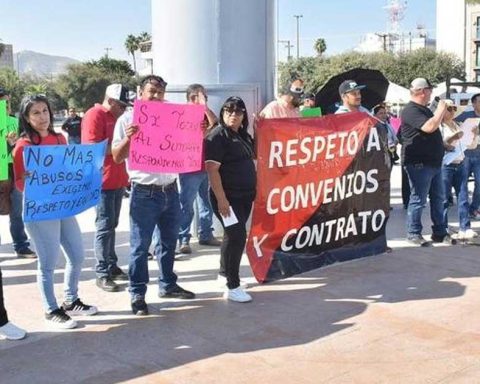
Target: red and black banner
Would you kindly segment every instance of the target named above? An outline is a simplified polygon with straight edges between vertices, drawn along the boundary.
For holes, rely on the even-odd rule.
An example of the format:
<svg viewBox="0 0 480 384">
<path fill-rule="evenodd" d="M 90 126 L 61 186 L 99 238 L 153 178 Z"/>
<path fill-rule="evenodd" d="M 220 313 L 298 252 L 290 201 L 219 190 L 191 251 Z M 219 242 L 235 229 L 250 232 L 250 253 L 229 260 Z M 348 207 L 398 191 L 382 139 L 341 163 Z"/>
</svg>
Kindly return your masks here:
<svg viewBox="0 0 480 384">
<path fill-rule="evenodd" d="M 256 279 L 261 283 L 284 278 L 334 263 L 382 253 L 386 250 L 385 230 L 389 213 L 390 175 L 385 130 L 375 127 L 376 121 L 365 113 L 349 113 L 309 119 L 262 119 L 257 126 L 257 194 L 254 206 L 251 228 L 247 245 L 247 254 Z"/>
</svg>

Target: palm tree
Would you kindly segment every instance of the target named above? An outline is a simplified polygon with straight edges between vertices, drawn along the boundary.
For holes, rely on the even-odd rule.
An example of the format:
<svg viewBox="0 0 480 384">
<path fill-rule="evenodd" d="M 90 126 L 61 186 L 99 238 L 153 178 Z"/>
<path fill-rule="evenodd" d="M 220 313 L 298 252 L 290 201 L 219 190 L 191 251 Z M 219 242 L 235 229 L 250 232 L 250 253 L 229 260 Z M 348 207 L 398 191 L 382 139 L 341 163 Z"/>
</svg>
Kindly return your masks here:
<svg viewBox="0 0 480 384">
<path fill-rule="evenodd" d="M 135 51 L 139 50 L 139 45 L 140 41 L 139 37 L 138 37 L 131 34 L 129 35 L 128 35 L 125 41 L 125 47 L 128 52 L 128 53 L 132 55 L 133 61 L 134 72 L 136 73 L 136 64 Z"/>
<path fill-rule="evenodd" d="M 318 56 L 321 57 L 324 52 L 325 52 L 327 48 L 325 40 L 326 39 L 320 38 L 315 41 L 314 48 L 316 51 Z"/>
</svg>

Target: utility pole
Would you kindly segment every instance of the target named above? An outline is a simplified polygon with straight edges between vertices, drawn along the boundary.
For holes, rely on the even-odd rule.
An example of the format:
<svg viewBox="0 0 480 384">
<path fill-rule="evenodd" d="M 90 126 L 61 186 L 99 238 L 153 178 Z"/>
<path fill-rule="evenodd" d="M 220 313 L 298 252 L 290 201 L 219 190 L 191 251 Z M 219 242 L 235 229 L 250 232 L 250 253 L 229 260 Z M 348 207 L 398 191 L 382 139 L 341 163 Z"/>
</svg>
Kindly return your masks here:
<svg viewBox="0 0 480 384">
<path fill-rule="evenodd" d="M 295 47 L 292 45 L 290 40 L 280 40 L 277 42 L 285 44 L 285 48 L 287 48 L 287 61 L 291 60 L 291 48 Z"/>
<path fill-rule="evenodd" d="M 389 34 L 384 34 L 376 33 L 376 35 L 380 37 L 381 39 L 382 37 L 383 43 L 383 51 L 385 52 L 387 51 L 387 47 L 386 40 L 387 36 L 389 36 Z"/>
<path fill-rule="evenodd" d="M 302 16 L 304 15 L 294 15 L 294 16 L 296 19 L 296 31 L 297 49 L 297 60 L 299 57 L 299 19 L 304 17 Z"/>
<path fill-rule="evenodd" d="M 107 47 L 105 48 L 104 49 L 106 53 L 105 52 L 105 56 L 108 60 L 109 56 L 109 51 L 113 50 L 112 49 L 112 48 Z"/>
</svg>

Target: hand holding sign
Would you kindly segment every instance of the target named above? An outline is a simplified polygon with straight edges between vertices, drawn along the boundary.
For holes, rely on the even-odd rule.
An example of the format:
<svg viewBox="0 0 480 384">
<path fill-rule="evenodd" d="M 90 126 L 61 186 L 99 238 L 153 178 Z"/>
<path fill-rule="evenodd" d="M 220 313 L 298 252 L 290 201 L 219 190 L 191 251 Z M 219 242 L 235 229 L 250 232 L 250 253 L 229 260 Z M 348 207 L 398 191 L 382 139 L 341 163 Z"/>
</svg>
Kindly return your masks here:
<svg viewBox="0 0 480 384">
<path fill-rule="evenodd" d="M 192 172 L 200 170 L 203 162 L 203 135 L 201 127 L 205 112 L 205 106 L 197 104 L 174 104 L 155 101 L 136 101 L 134 105 L 134 124 L 139 126 L 138 132 L 132 137 L 129 156 L 129 168 L 146 172 L 165 173 L 179 173 Z"/>
</svg>

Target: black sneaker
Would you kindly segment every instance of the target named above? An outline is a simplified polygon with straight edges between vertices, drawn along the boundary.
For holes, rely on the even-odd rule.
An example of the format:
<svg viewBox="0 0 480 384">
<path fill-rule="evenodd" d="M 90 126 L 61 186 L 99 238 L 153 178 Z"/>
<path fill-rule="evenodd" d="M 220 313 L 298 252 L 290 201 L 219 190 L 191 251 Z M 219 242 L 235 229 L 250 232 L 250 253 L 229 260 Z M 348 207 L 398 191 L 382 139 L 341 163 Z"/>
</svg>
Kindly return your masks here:
<svg viewBox="0 0 480 384">
<path fill-rule="evenodd" d="M 73 303 L 69 304 L 64 302 L 62 305 L 63 310 L 70 316 L 74 316 L 77 315 L 79 316 L 84 315 L 88 316 L 95 315 L 98 311 L 98 309 L 94 306 L 87 305 L 83 303 L 80 299 L 77 298 Z"/>
<path fill-rule="evenodd" d="M 119 291 L 119 287 L 111 278 L 107 277 L 96 278 L 96 285 L 101 289 L 108 292 L 115 292 Z"/>
<path fill-rule="evenodd" d="M 416 235 L 414 236 L 410 236 L 407 238 L 407 242 L 412 245 L 424 247 L 430 247 L 432 244 L 420 235 Z"/>
<path fill-rule="evenodd" d="M 138 316 L 145 316 L 149 314 L 148 307 L 144 299 L 139 298 L 131 302 L 131 307 L 133 314 L 134 314 Z"/>
<path fill-rule="evenodd" d="M 45 318 L 47 323 L 57 328 L 62 329 L 71 329 L 77 327 L 77 322 L 72 319 L 62 308 L 58 308 L 50 313 L 45 313 Z"/>
<path fill-rule="evenodd" d="M 455 245 L 457 244 L 457 240 L 452 238 L 449 234 L 448 234 L 441 236 L 436 235 L 432 234 L 431 238 L 433 243 L 439 243 L 449 245 Z"/>
<path fill-rule="evenodd" d="M 110 270 L 111 279 L 115 281 L 128 281 L 129 279 L 128 275 L 124 272 L 119 267 L 115 265 Z"/>
<path fill-rule="evenodd" d="M 25 258 L 32 259 L 36 259 L 37 257 L 36 253 L 32 251 L 29 247 L 27 247 L 20 250 L 16 251 L 16 256 L 19 258 Z"/>
<path fill-rule="evenodd" d="M 193 292 L 189 291 L 186 290 L 177 285 L 174 288 L 166 292 L 160 292 L 159 295 L 160 298 L 167 298 L 186 299 L 193 299 L 195 298 L 195 294 Z"/>
</svg>

